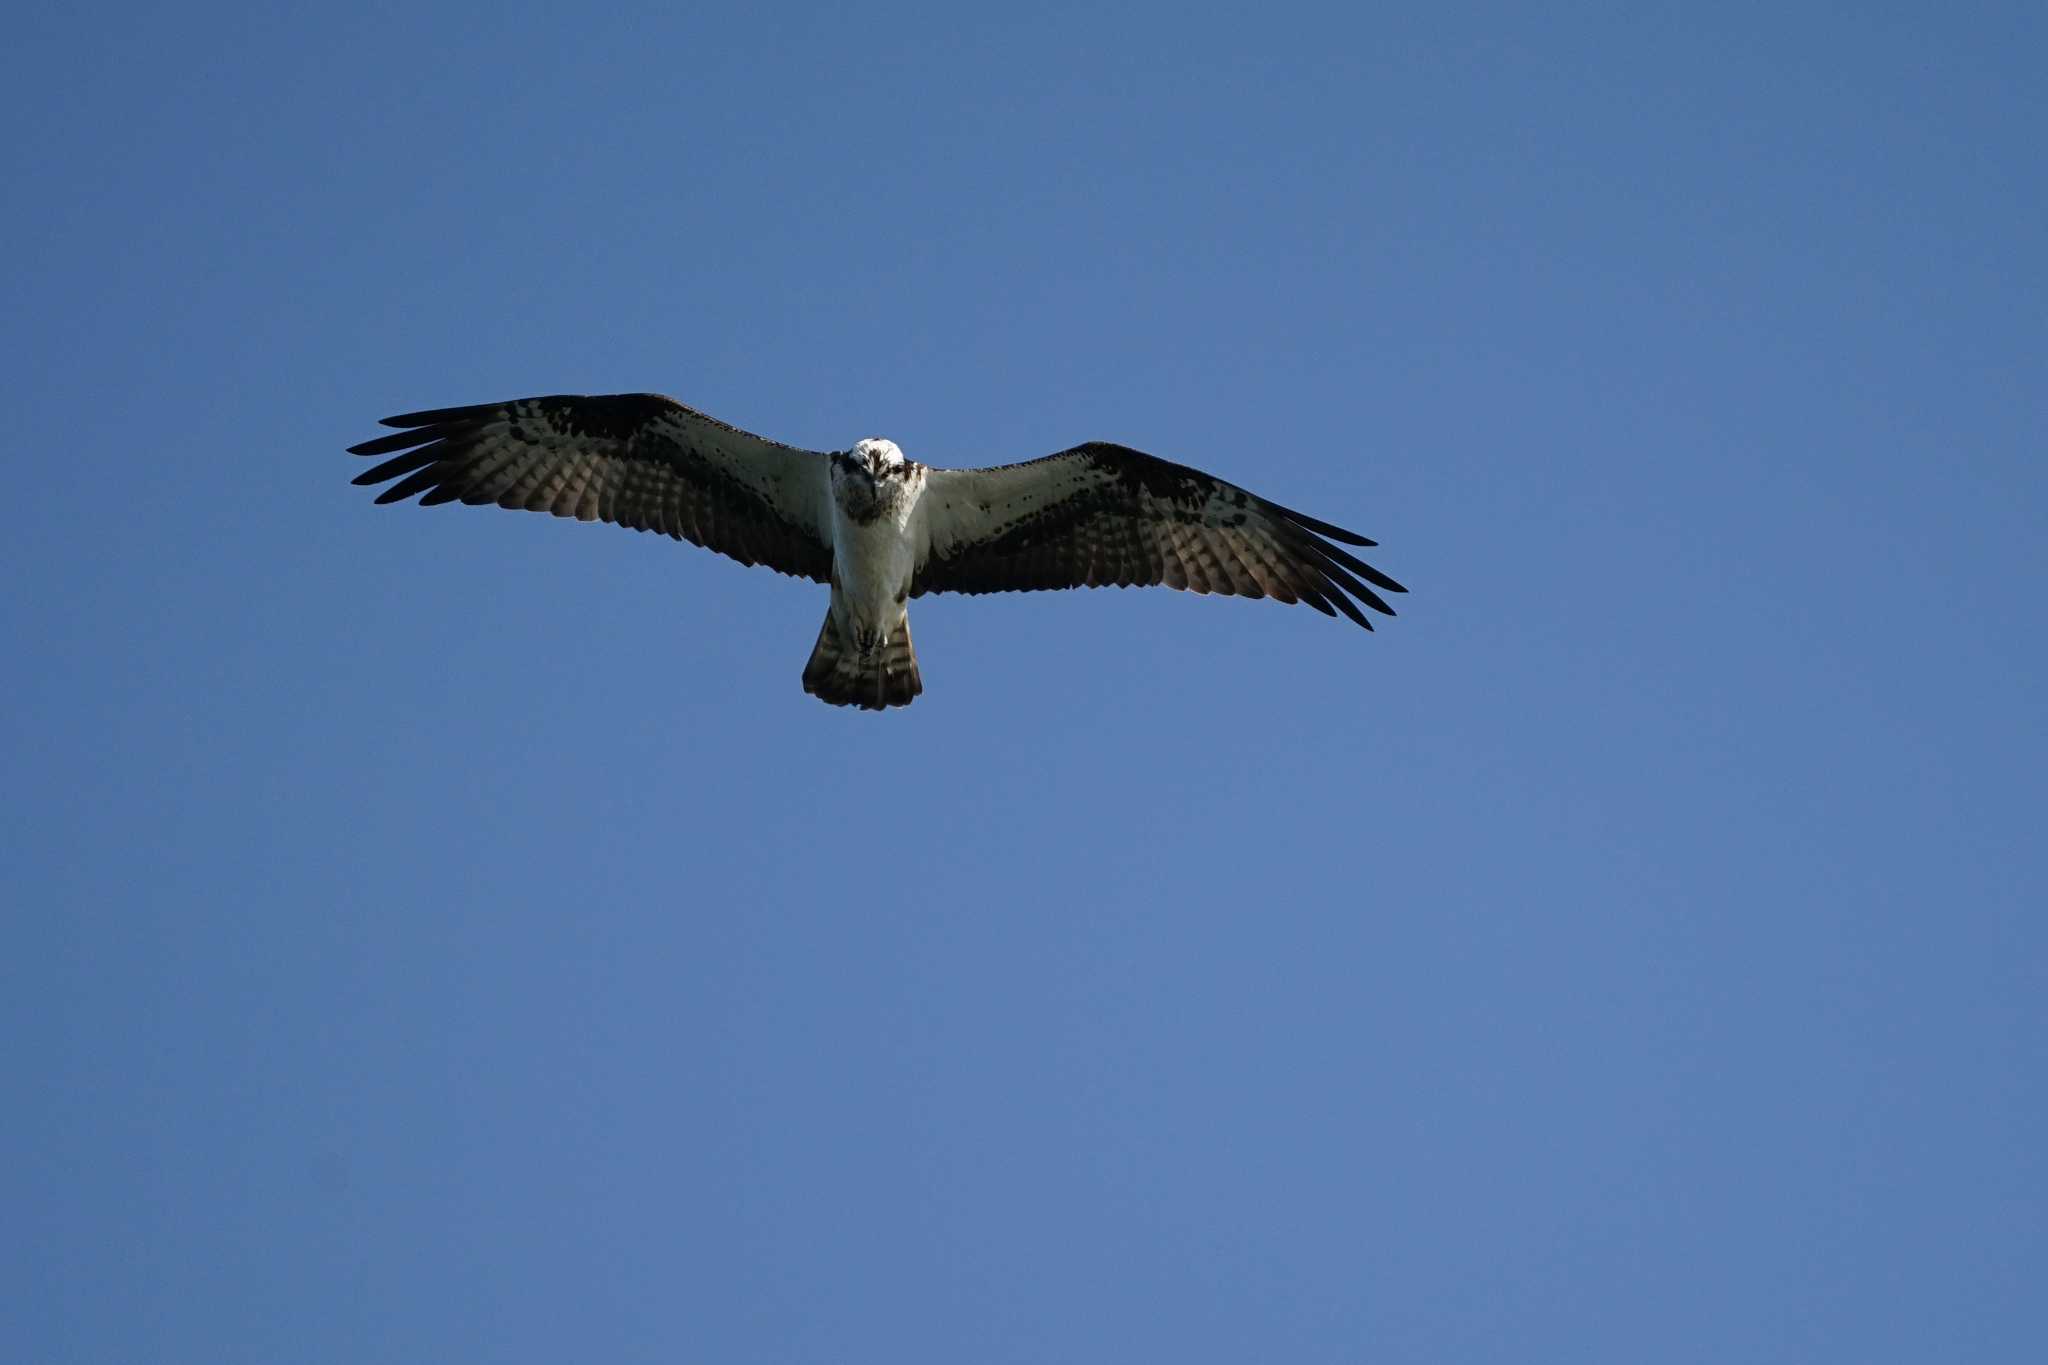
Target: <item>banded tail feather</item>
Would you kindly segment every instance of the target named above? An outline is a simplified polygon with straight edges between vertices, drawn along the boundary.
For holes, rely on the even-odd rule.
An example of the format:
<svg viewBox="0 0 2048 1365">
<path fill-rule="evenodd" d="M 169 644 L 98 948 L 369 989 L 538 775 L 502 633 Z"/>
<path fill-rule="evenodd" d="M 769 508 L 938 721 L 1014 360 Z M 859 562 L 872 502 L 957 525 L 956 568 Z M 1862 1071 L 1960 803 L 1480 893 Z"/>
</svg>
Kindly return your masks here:
<svg viewBox="0 0 2048 1365">
<path fill-rule="evenodd" d="M 802 678 L 804 691 L 829 704 L 879 711 L 890 707 L 907 705 L 923 691 L 921 675 L 908 625 L 907 613 L 900 614 L 893 630 L 864 653 L 845 637 L 834 612 L 829 609 Z"/>
</svg>

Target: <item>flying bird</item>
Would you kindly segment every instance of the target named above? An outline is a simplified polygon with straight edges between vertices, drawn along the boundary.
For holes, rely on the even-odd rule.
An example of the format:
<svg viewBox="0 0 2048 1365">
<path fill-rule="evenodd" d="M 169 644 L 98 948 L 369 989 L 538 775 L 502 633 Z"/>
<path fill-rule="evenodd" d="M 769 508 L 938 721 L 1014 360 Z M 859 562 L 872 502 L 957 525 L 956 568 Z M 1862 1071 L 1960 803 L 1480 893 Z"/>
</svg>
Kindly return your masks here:
<svg viewBox="0 0 2048 1365">
<path fill-rule="evenodd" d="M 1272 503 L 1214 476 L 1116 444 L 1092 442 L 1024 463 L 981 469 L 945 469 L 910 461 L 892 441 L 868 437 L 836 453 L 800 449 L 744 432 L 659 394 L 556 395 L 406 413 L 381 420 L 398 431 L 349 447 L 356 456 L 390 456 L 352 480 L 363 487 L 388 483 L 375 502 L 491 504 L 660 533 L 832 588 L 829 608 L 802 676 L 804 690 L 830 704 L 876 710 L 908 704 L 924 690 L 906 616 L 908 599 L 932 592 L 980 593 L 1082 587 L 1151 585 L 1296 603 L 1373 628 L 1361 606 L 1393 616 L 1382 594 L 1406 589 L 1339 545 L 1370 547 L 1373 540 Z"/>
</svg>

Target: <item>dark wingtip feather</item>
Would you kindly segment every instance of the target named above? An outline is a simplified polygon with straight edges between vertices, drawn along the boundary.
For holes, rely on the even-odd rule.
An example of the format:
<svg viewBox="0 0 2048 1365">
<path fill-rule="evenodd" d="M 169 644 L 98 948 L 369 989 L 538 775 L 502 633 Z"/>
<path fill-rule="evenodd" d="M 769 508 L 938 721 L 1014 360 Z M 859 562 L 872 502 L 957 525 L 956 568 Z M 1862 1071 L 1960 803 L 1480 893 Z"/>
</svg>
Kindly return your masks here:
<svg viewBox="0 0 2048 1365">
<path fill-rule="evenodd" d="M 1305 583 L 1296 583 L 1293 588 L 1301 602 L 1328 616 L 1335 617 L 1338 613 L 1320 590 Z"/>
<path fill-rule="evenodd" d="M 492 414 L 508 405 L 502 402 L 437 409 L 423 410 L 380 418 L 380 424 L 391 427 L 410 428 L 471 420 Z"/>
<path fill-rule="evenodd" d="M 1319 565 L 1330 585 L 1338 590 L 1332 597 L 1348 608 L 1354 599 L 1375 610 L 1390 616 L 1395 614 L 1391 607 L 1373 591 L 1342 567 L 1329 559 L 1326 551 L 1321 551 Z"/>
<path fill-rule="evenodd" d="M 435 466 L 418 470 L 382 492 L 375 501 L 384 504 L 403 500 L 434 488 L 442 481 L 443 471 Z"/>
<path fill-rule="evenodd" d="M 1330 584 L 1331 590 L 1326 593 L 1328 600 L 1353 622 L 1370 632 L 1373 628 L 1369 620 L 1345 591 L 1346 585 L 1340 581 L 1334 581 Z"/>
<path fill-rule="evenodd" d="M 1333 524 L 1321 521 L 1277 504 L 1268 504 L 1277 512 L 1296 525 L 1320 535 L 1351 545 L 1365 547 L 1375 547 L 1378 542 Z"/>
<path fill-rule="evenodd" d="M 438 431 L 426 430 L 409 430 L 363 441 L 347 448 L 349 453 L 364 456 L 387 454 L 429 442 L 444 434 Z"/>
<path fill-rule="evenodd" d="M 389 480 L 436 463 L 441 457 L 444 447 L 436 443 L 400 454 L 357 476 L 352 482 L 357 485 L 371 485 Z"/>
<path fill-rule="evenodd" d="M 1406 592 L 1405 587 L 1355 556 L 1335 546 L 1318 541 L 1313 543 L 1319 554 L 1353 572 L 1382 590 L 1394 592 Z"/>
</svg>

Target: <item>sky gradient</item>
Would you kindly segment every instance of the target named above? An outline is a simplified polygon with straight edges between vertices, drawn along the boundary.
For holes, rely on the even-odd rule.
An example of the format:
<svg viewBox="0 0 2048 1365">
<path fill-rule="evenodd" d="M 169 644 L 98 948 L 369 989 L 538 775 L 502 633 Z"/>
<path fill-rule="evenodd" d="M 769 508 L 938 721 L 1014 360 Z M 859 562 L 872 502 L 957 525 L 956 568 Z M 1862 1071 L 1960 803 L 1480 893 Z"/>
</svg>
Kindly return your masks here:
<svg viewBox="0 0 2048 1365">
<path fill-rule="evenodd" d="M 0 1358 L 37 1362 L 685 1361 L 2030 1361 L 2048 1358 L 2048 904 L 2042 621 L 2048 401 L 2048 18 L 2039 6 L 1549 7 L 1538 13 L 1451 4 L 1402 10 L 1049 7 L 577 13 L 543 7 L 45 11 L 13 22 L 0 84 L 12 462 L 24 491 L 6 538 L 5 911 Z M 912 612 L 927 693 L 882 717 L 822 707 L 798 688 L 826 592 L 658 538 L 486 509 L 375 508 L 344 451 L 387 413 L 541 393 L 645 390 L 815 449 L 880 434 L 935 465 L 1000 464 L 1103 438 L 1195 465 L 1382 542 L 1371 561 L 1413 589 L 1373 636 L 1304 609 L 1153 591 L 922 598 Z"/>
</svg>

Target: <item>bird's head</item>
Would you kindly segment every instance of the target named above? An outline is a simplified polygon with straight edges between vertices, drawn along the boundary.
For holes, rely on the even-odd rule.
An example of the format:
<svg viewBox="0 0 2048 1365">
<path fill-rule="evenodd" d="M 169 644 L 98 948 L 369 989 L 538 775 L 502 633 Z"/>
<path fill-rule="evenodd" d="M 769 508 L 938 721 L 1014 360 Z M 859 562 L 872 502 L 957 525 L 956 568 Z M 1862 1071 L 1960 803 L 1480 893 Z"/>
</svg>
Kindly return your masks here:
<svg viewBox="0 0 2048 1365">
<path fill-rule="evenodd" d="M 879 476 L 885 469 L 906 464 L 905 457 L 894 442 L 881 438 L 865 438 L 855 443 L 851 453 L 853 462 L 873 475 Z"/>
</svg>

